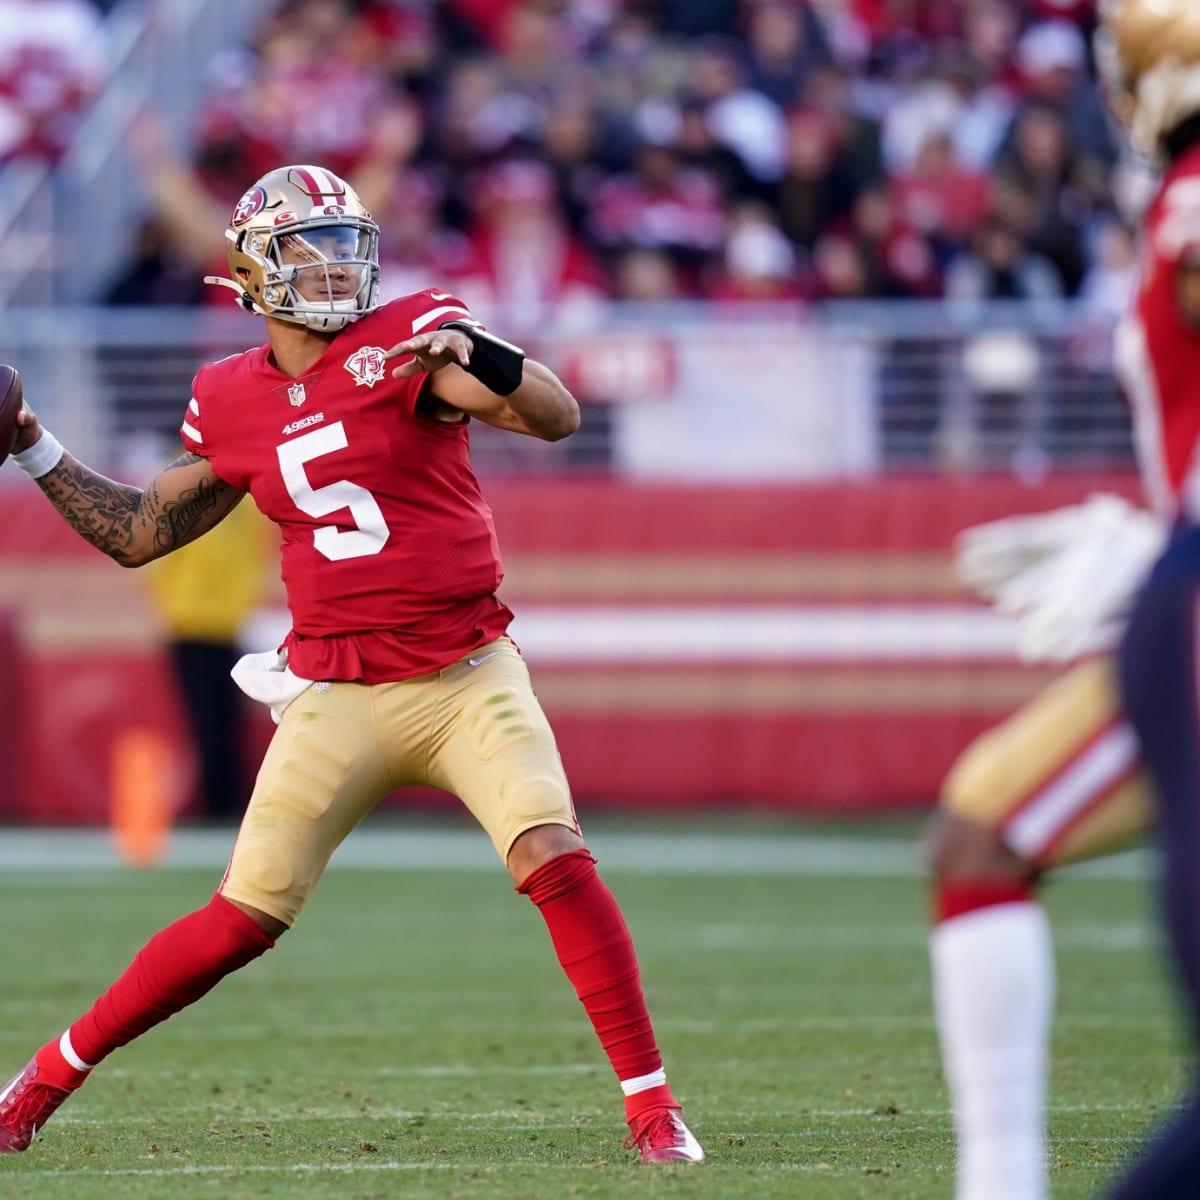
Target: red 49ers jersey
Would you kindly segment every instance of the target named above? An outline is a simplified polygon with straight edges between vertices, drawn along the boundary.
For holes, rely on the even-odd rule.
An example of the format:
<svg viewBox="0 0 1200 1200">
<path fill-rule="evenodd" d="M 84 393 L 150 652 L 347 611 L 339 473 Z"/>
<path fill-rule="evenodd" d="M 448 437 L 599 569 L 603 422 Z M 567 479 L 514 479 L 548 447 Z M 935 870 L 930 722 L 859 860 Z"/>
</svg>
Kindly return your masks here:
<svg viewBox="0 0 1200 1200">
<path fill-rule="evenodd" d="M 469 423 L 445 423 L 416 413 L 416 402 L 426 375 L 394 380 L 383 354 L 392 346 L 445 321 L 471 317 L 463 302 L 438 291 L 423 291 L 385 305 L 339 332 L 319 361 L 305 375 L 292 379 L 273 366 L 267 345 L 202 367 L 180 432 L 186 449 L 209 460 L 216 475 L 249 494 L 282 533 L 282 571 L 293 627 L 286 641 L 291 669 L 302 678 L 380 682 L 411 677 L 439 669 L 504 632 L 513 614 L 495 597 L 503 573 L 491 514 L 469 462 Z"/>
<path fill-rule="evenodd" d="M 1141 282 L 1132 313 L 1121 323 L 1116 340 L 1117 367 L 1133 412 L 1135 437 L 1147 496 L 1154 509 L 1170 518 L 1182 512 L 1192 521 L 1200 521 L 1200 463 L 1196 455 L 1200 429 L 1200 333 L 1185 322 L 1175 297 L 1176 275 L 1182 265 L 1200 264 L 1200 147 L 1181 156 L 1164 177 L 1144 220 Z"/>
</svg>

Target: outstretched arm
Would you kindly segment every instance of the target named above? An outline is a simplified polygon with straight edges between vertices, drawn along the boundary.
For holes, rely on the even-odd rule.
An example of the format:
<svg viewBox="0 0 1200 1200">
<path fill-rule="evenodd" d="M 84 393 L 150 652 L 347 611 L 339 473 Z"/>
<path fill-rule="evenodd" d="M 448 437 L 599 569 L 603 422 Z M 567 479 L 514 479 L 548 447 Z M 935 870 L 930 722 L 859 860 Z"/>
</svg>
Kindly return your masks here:
<svg viewBox="0 0 1200 1200">
<path fill-rule="evenodd" d="M 192 541 L 219 523 L 245 495 L 216 476 L 207 460 L 187 452 L 165 467 L 142 489 L 110 480 L 64 452 L 55 466 L 35 480 L 61 515 L 84 539 L 125 567 L 141 566 Z M 17 453 L 31 448 L 43 435 L 35 414 L 26 406 L 18 415 Z"/>
<path fill-rule="evenodd" d="M 458 329 L 442 328 L 412 338 L 389 349 L 386 358 L 413 355 L 410 361 L 394 369 L 392 375 L 400 378 L 428 372 L 427 393 L 451 409 L 474 416 L 491 425 L 551 441 L 560 440 L 575 432 L 581 423 L 578 402 L 562 382 L 547 366 L 523 356 L 513 364 L 515 387 L 506 394 L 498 394 L 470 373 L 474 345 L 470 335 Z"/>
</svg>

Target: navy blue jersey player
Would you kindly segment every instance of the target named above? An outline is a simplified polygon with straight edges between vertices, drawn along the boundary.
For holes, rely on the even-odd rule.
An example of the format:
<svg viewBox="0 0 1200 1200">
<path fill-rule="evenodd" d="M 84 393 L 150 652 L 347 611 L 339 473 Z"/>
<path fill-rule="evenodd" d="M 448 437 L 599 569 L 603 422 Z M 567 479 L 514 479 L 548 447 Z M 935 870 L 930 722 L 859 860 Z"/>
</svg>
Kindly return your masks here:
<svg viewBox="0 0 1200 1200">
<path fill-rule="evenodd" d="M 1166 929 L 1194 1036 L 1200 1037 L 1200 607 L 1200 295 L 1200 4 L 1193 0 L 1119 0 L 1103 5 L 1098 55 L 1116 108 L 1136 148 L 1162 165 L 1162 180 L 1143 220 L 1142 279 L 1133 309 L 1117 333 L 1117 359 L 1132 408 L 1146 490 L 1170 524 L 1171 534 L 1136 601 L 1119 652 L 1119 679 L 1127 715 L 1137 734 L 1158 799 L 1161 849 L 1161 898 Z M 1173 1200 L 1200 1195 L 1200 1085 L 1195 1084 L 1183 1107 L 1110 1193 L 1110 1200 Z"/>
</svg>

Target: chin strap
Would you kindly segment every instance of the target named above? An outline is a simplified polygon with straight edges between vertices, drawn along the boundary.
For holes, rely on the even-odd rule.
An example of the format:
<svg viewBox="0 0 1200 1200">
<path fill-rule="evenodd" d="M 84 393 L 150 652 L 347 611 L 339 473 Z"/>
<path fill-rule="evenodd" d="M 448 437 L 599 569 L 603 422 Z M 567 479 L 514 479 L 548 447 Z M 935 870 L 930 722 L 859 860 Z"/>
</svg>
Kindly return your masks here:
<svg viewBox="0 0 1200 1200">
<path fill-rule="evenodd" d="M 209 275 L 203 277 L 203 283 L 226 287 L 242 295 L 244 290 L 228 278 Z"/>
<path fill-rule="evenodd" d="M 264 310 L 258 307 L 247 292 L 232 280 L 222 277 L 207 275 L 203 277 L 203 283 L 221 286 L 236 292 L 238 305 L 245 310 L 263 315 L 267 315 Z"/>
</svg>

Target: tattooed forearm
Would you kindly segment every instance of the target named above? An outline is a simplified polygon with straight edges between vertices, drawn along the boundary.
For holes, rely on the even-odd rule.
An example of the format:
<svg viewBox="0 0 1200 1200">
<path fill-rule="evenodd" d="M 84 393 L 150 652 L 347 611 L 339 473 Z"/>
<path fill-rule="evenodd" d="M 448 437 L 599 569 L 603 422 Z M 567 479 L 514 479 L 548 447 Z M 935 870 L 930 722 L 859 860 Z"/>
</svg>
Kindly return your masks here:
<svg viewBox="0 0 1200 1200">
<path fill-rule="evenodd" d="M 186 453 L 165 468 L 145 490 L 115 482 L 91 470 L 67 454 L 58 466 L 38 480 L 39 485 L 68 523 L 86 540 L 124 566 L 135 566 L 167 553 L 199 536 L 224 516 L 241 495 L 210 475 L 199 475 L 191 487 L 187 477 L 173 474 L 177 469 L 191 467 L 203 460 Z"/>
<path fill-rule="evenodd" d="M 185 490 L 164 501 L 161 496 L 161 488 L 153 483 L 145 494 L 144 504 L 147 514 L 154 520 L 154 538 L 156 551 L 166 553 L 185 543 L 205 528 L 208 520 L 217 508 L 218 492 L 211 480 L 201 480 L 195 488 Z"/>
<path fill-rule="evenodd" d="M 42 490 L 70 525 L 87 541 L 119 562 L 128 562 L 134 543 L 134 526 L 143 494 L 140 489 L 118 483 L 92 471 L 67 454 L 54 469 L 37 481 Z"/>
</svg>

